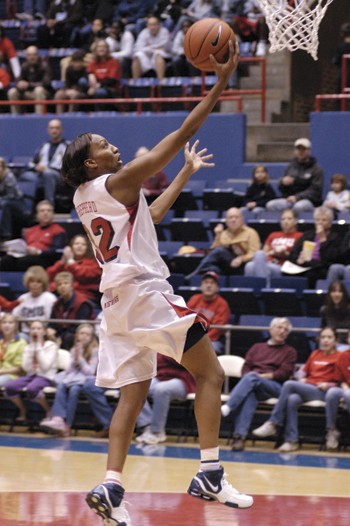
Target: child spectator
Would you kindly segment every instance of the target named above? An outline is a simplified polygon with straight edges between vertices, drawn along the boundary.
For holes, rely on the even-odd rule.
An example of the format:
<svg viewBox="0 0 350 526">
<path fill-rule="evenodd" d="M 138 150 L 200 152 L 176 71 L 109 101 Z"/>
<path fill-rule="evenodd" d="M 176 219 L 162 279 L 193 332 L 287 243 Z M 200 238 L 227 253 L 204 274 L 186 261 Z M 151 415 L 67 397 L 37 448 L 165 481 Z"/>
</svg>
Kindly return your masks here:
<svg viewBox="0 0 350 526">
<path fill-rule="evenodd" d="M 113 98 L 118 97 L 120 85 L 120 77 L 121 79 L 119 62 L 111 56 L 107 41 L 100 39 L 95 42 L 93 49 L 94 58 L 87 68 L 88 76 L 88 88 L 87 95 L 91 98 L 99 99 L 104 98 Z M 97 104 L 94 109 L 101 110 L 105 109 L 104 105 Z M 109 104 L 106 109 L 110 109 L 112 108 Z"/>
<path fill-rule="evenodd" d="M 192 295 L 187 302 L 188 307 L 199 313 L 204 315 L 212 325 L 224 325 L 229 323 L 231 313 L 230 308 L 227 302 L 219 293 L 219 275 L 212 271 L 204 273 L 201 280 L 201 293 Z M 209 328 L 208 335 L 215 351 L 218 355 L 222 354 L 224 350 L 224 331 L 217 328 Z"/>
<path fill-rule="evenodd" d="M 80 393 L 87 378 L 95 374 L 98 361 L 98 342 L 95 334 L 93 325 L 85 323 L 78 326 L 74 339 L 74 344 L 70 351 L 71 356 L 70 363 L 66 371 L 56 374 L 57 390 L 51 412 L 51 418 L 46 418 L 40 423 L 40 427 L 45 431 L 60 436 L 69 436 L 71 432 L 71 427 L 73 423 Z"/>
<path fill-rule="evenodd" d="M 59 272 L 54 279 L 56 289 L 59 296 L 57 301 L 53 305 L 51 316 L 51 320 L 62 320 L 62 323 L 56 322 L 51 322 L 47 331 L 49 339 L 60 338 L 62 348 L 68 349 L 72 346 L 77 326 L 73 323 L 64 323 L 63 320 L 89 320 L 94 319 L 94 308 L 92 303 L 80 292 L 75 292 L 73 287 L 74 277 L 72 273 L 68 272 Z"/>
<path fill-rule="evenodd" d="M 321 322 L 321 328 L 326 326 L 331 327 L 337 331 L 338 340 L 340 344 L 347 344 L 347 335 L 346 330 L 350 330 L 350 299 L 346 288 L 343 282 L 339 280 L 333 280 L 330 284 L 325 298 L 324 305 L 322 305 L 320 310 Z M 338 329 L 344 329 L 341 331 Z"/>
<path fill-rule="evenodd" d="M 265 166 L 261 165 L 257 165 L 253 170 L 253 175 L 251 183 L 248 187 L 245 195 L 243 201 L 243 206 L 247 209 L 251 211 L 258 212 L 262 210 L 265 206 L 267 202 L 276 197 L 275 191 L 269 182 L 269 175 L 267 170 Z"/>
<path fill-rule="evenodd" d="M 27 342 L 18 335 L 18 322 L 17 317 L 9 313 L 5 313 L 0 320 L 0 332 L 1 336 L 0 343 L 0 387 L 5 387 L 8 382 L 18 377 L 22 374 L 22 355 Z"/>
<path fill-rule="evenodd" d="M 55 291 L 55 285 L 54 281 L 55 277 L 58 273 L 66 271 L 72 274 L 74 278 L 74 290 L 80 293 L 86 298 L 96 302 L 99 298 L 98 292 L 100 279 L 102 272 L 94 256 L 89 242 L 86 236 L 77 233 L 71 240 L 69 245 L 64 248 L 61 259 L 48 268 L 47 271 L 51 284 L 51 290 Z"/>
<path fill-rule="evenodd" d="M 19 415 L 17 421 L 25 422 L 27 419 L 27 410 L 21 394 L 25 387 L 26 398 L 39 404 L 44 410 L 48 418 L 50 411 L 50 407 L 46 398 L 43 392 L 44 387 L 50 386 L 54 385 L 54 377 L 57 372 L 57 360 L 58 344 L 45 338 L 45 326 L 43 321 L 32 321 L 30 325 L 29 334 L 29 342 L 24 349 L 22 359 L 22 368 L 25 373 L 25 375 L 11 381 L 6 385 L 5 392 L 5 396 L 13 402 L 19 410 Z"/>
<path fill-rule="evenodd" d="M 85 51 L 79 50 L 74 52 L 64 73 L 64 87 L 56 92 L 54 96 L 55 100 L 70 99 L 75 100 L 73 99 L 85 98 L 88 85 L 88 76 L 84 59 L 85 57 Z M 62 104 L 57 104 L 57 113 L 59 114 L 64 112 L 65 106 Z M 77 111 L 78 106 L 70 103 L 69 107 L 69 111 Z"/>
<path fill-rule="evenodd" d="M 52 293 L 48 291 L 49 278 L 44 268 L 38 265 L 36 265 L 28 268 L 24 275 L 23 280 L 24 285 L 29 291 L 18 297 L 19 305 L 13 309 L 13 314 L 21 318 L 32 318 L 36 320 L 46 320 L 50 318 L 53 304 L 57 301 L 57 297 Z M 25 322 L 21 322 L 21 331 L 26 340 L 30 332 L 29 331 L 29 325 Z"/>
<path fill-rule="evenodd" d="M 350 192 L 348 188 L 347 180 L 346 176 L 342 174 L 337 173 L 332 175 L 330 184 L 331 190 L 327 194 L 323 205 L 333 210 L 336 215 L 339 212 L 346 211 L 350 211 Z"/>
</svg>

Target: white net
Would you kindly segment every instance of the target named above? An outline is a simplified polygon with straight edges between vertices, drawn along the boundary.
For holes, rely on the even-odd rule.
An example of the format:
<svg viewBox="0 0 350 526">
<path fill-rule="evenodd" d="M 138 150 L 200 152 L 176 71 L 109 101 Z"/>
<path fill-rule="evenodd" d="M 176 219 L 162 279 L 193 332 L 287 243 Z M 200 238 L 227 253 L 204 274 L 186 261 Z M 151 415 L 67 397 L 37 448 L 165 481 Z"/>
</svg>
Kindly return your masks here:
<svg viewBox="0 0 350 526">
<path fill-rule="evenodd" d="M 269 28 L 270 52 L 276 52 L 285 49 L 292 51 L 299 49 L 307 51 L 317 61 L 318 55 L 317 56 L 319 42 L 318 35 L 319 27 L 327 9 L 333 0 L 258 0 L 265 14 L 267 24 Z"/>
</svg>

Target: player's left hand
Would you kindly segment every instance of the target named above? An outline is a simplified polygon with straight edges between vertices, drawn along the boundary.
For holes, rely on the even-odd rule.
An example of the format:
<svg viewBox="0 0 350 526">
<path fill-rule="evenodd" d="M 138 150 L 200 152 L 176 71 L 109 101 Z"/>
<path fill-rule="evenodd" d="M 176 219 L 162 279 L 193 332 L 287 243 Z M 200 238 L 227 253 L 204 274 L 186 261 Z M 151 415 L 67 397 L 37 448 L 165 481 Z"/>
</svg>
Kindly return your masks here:
<svg viewBox="0 0 350 526">
<path fill-rule="evenodd" d="M 197 139 L 191 148 L 189 142 L 187 142 L 184 149 L 185 161 L 186 165 L 191 171 L 191 173 L 195 173 L 201 168 L 210 168 L 215 166 L 215 163 L 207 161 L 213 158 L 213 154 L 207 154 L 207 148 L 203 148 L 203 149 L 197 152 L 196 150 L 200 141 Z"/>
</svg>

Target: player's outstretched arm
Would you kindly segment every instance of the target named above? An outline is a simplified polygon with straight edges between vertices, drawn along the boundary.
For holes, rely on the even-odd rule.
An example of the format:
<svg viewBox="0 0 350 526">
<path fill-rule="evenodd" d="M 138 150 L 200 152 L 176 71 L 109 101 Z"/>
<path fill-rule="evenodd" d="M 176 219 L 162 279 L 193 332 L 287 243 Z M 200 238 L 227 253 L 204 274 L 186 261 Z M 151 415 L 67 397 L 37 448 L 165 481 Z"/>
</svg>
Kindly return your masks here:
<svg viewBox="0 0 350 526">
<path fill-rule="evenodd" d="M 185 161 L 184 165 L 175 178 L 164 192 L 153 201 L 149 208 L 153 221 L 156 224 L 160 222 L 176 200 L 179 195 L 191 176 L 201 168 L 210 168 L 215 166 L 215 163 L 209 161 L 213 158 L 213 155 L 207 153 L 207 147 L 197 152 L 197 148 L 199 144 L 199 140 L 196 140 L 191 149 L 188 141 L 186 144 L 184 149 Z"/>
<path fill-rule="evenodd" d="M 216 83 L 208 93 L 192 111 L 186 118 L 181 126 L 162 140 L 149 152 L 141 157 L 135 159 L 124 166 L 122 170 L 111 176 L 109 180 L 109 190 L 116 199 L 127 206 L 133 205 L 137 200 L 139 191 L 144 181 L 165 167 L 194 135 L 203 123 L 216 104 L 222 92 L 226 87 L 231 76 L 238 64 L 239 58 L 239 47 L 237 43 L 234 47 L 231 41 L 229 47 L 229 57 L 227 62 L 223 64 L 217 62 L 212 55 L 211 60 L 216 73 L 218 77 Z"/>
</svg>

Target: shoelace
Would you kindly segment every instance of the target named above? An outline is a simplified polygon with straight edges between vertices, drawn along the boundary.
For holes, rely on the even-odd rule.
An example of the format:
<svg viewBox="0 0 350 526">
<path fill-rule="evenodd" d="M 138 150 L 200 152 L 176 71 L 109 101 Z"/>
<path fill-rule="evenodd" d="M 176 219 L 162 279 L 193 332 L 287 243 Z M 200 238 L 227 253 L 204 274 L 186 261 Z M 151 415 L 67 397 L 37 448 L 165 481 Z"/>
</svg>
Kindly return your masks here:
<svg viewBox="0 0 350 526">
<path fill-rule="evenodd" d="M 225 491 L 232 491 L 236 494 L 240 494 L 240 492 L 230 484 L 227 480 L 228 473 L 224 473 L 223 476 L 221 483 L 222 489 Z"/>
</svg>

